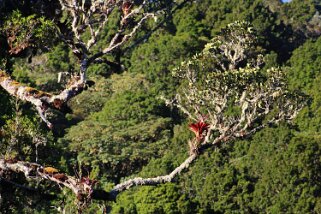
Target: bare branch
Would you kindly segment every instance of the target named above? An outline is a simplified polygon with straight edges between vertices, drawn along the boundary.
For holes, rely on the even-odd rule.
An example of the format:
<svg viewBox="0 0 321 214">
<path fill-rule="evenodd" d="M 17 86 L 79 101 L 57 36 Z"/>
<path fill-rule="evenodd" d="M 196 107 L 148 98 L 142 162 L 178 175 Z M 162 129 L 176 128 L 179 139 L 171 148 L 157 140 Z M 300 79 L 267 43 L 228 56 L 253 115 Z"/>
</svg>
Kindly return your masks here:
<svg viewBox="0 0 321 214">
<path fill-rule="evenodd" d="M 155 14 L 151 13 L 146 13 L 140 20 L 136 25 L 131 31 L 131 32 L 125 35 L 122 35 L 123 31 L 124 30 L 119 30 L 119 32 L 114 35 L 116 36 L 114 36 L 109 44 L 109 46 L 102 51 L 95 54 L 91 57 L 89 58 L 89 62 L 91 62 L 100 57 L 106 54 L 110 53 L 114 50 L 122 46 L 123 45 L 131 38 L 136 34 L 139 28 L 141 28 L 142 25 L 148 18 L 155 17 Z"/>
<path fill-rule="evenodd" d="M 169 100 L 163 97 L 164 96 L 159 97 L 166 102 L 164 103 L 168 106 L 172 106 L 171 107 L 175 106 L 177 107 L 191 119 L 195 121 L 197 121 L 197 118 L 192 115 L 184 106 L 180 105 L 181 101 L 180 103 L 181 98 L 179 94 L 178 93 L 175 97 L 175 99 Z"/>
<path fill-rule="evenodd" d="M 14 161 L 10 160 L 0 159 L 0 170 L 3 172 L 8 171 L 12 171 L 18 173 L 23 173 L 25 177 L 30 179 L 37 180 L 42 179 L 51 181 L 61 186 L 71 189 L 80 201 L 89 199 L 113 200 L 117 197 L 118 193 L 119 193 L 135 186 L 152 185 L 156 185 L 164 183 L 172 182 L 175 177 L 190 166 L 192 162 L 196 160 L 199 154 L 192 154 L 182 163 L 171 172 L 167 175 L 159 176 L 151 178 L 144 178 L 138 177 L 130 179 L 115 186 L 111 191 L 107 192 L 100 190 L 95 190 L 93 187 L 95 183 L 88 179 L 86 180 L 67 175 L 63 173 L 59 173 L 57 169 L 51 168 L 49 171 L 47 168 L 35 163 L 31 163 L 22 161 Z M 221 142 L 224 137 L 223 135 L 214 140 L 213 145 L 216 145 Z M 204 150 L 206 145 L 203 144 Z"/>
<path fill-rule="evenodd" d="M 147 185 L 155 185 L 163 183 L 172 182 L 175 176 L 182 172 L 183 170 L 188 168 L 193 161 L 197 158 L 197 154 L 192 154 L 194 155 L 189 156 L 182 164 L 173 170 L 170 174 L 162 176 L 158 176 L 154 178 L 145 178 L 137 177 L 126 181 L 115 186 L 111 191 L 111 195 L 117 195 L 118 193 L 130 188 L 134 186 Z"/>
<path fill-rule="evenodd" d="M 167 175 L 159 176 L 152 178 L 144 178 L 138 177 L 130 179 L 121 183 L 117 185 L 110 191 L 110 195 L 115 198 L 117 194 L 123 191 L 135 186 L 152 185 L 156 185 L 164 183 L 172 182 L 175 177 L 183 171 L 183 170 L 188 169 L 192 162 L 196 160 L 198 156 L 198 153 L 193 153 L 182 163 L 169 174 Z M 228 136 L 224 133 L 214 139 L 211 144 L 207 144 L 209 142 L 207 138 L 204 139 L 204 141 L 198 149 L 201 150 L 205 150 L 210 147 L 215 146 L 216 146 L 222 142 L 225 142 L 232 139 L 232 136 Z M 253 132 L 246 134 L 249 135 L 255 132 Z"/>
</svg>

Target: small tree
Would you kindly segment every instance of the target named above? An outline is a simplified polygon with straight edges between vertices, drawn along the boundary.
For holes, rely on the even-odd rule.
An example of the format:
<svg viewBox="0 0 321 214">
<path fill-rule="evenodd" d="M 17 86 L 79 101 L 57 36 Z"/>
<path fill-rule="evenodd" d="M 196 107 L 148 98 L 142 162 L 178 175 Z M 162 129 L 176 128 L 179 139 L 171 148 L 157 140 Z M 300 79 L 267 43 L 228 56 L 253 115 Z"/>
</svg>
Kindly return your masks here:
<svg viewBox="0 0 321 214">
<path fill-rule="evenodd" d="M 173 71 L 173 75 L 182 80 L 183 85 L 173 101 L 167 100 L 167 103 L 176 106 L 184 112 L 191 119 L 197 123 L 190 125 L 191 130 L 196 133 L 196 138 L 190 143 L 191 155 L 200 149 L 202 145 L 213 144 L 238 138 L 245 137 L 270 124 L 277 123 L 282 120 L 289 121 L 294 118 L 302 107 L 304 101 L 297 94 L 289 92 L 287 88 L 284 71 L 279 68 L 262 68 L 264 61 L 262 51 L 257 45 L 257 41 L 254 30 L 248 22 L 234 22 L 224 29 L 221 34 L 217 36 L 209 43 L 205 47 L 202 53 L 196 55 L 189 61 L 183 62 L 181 66 Z"/>
</svg>

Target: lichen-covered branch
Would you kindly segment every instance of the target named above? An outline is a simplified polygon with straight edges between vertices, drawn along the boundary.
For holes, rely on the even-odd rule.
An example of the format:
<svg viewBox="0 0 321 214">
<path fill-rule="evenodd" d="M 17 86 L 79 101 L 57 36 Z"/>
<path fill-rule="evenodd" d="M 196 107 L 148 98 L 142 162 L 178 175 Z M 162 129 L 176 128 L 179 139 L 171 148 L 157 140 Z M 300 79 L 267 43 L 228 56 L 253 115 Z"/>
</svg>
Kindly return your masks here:
<svg viewBox="0 0 321 214">
<path fill-rule="evenodd" d="M 57 95 L 52 94 L 24 85 L 12 79 L 10 75 L 9 75 L 4 71 L 0 69 L 0 84 L 3 89 L 13 96 L 21 100 L 26 101 L 34 105 L 43 121 L 46 123 L 49 128 L 53 128 L 51 122 L 47 120 L 46 115 L 46 111 L 50 108 L 54 108 L 59 110 L 63 109 L 67 101 L 78 94 L 83 90 L 85 86 L 85 82 L 80 77 L 75 79 L 70 85 L 59 94 Z"/>
<path fill-rule="evenodd" d="M 155 185 L 168 182 L 172 182 L 173 178 L 185 169 L 187 169 L 192 162 L 197 158 L 197 155 L 191 155 L 179 166 L 170 173 L 170 174 L 153 178 L 134 178 L 124 182 L 117 185 L 109 192 L 101 190 L 95 190 L 94 187 L 95 181 L 88 178 L 77 178 L 60 172 L 56 169 L 51 167 L 44 167 L 36 163 L 32 163 L 28 162 L 11 160 L 0 159 L 0 170 L 2 174 L 9 171 L 17 173 L 23 173 L 27 179 L 38 180 L 48 180 L 60 186 L 65 187 L 69 189 L 75 194 L 77 198 L 80 202 L 84 202 L 93 199 L 108 200 L 112 200 L 116 199 L 117 194 L 134 186 L 143 185 Z"/>
<path fill-rule="evenodd" d="M 144 178 L 138 177 L 131 179 L 128 180 L 115 186 L 111 191 L 111 195 L 115 197 L 117 194 L 121 192 L 134 186 L 152 185 L 156 185 L 169 182 L 172 182 L 175 177 L 185 169 L 187 169 L 193 161 L 197 158 L 197 154 L 194 154 L 190 156 L 181 164 L 170 173 L 171 174 L 160 176 L 159 176 L 152 178 Z"/>
<path fill-rule="evenodd" d="M 108 47 L 103 50 L 101 54 L 106 54 L 111 52 L 115 49 L 121 46 L 131 38 L 133 37 L 133 36 L 142 25 L 147 19 L 156 16 L 152 13 L 146 13 L 140 20 L 137 24 L 131 31 L 131 32 L 125 35 L 122 35 L 121 34 L 121 32 L 117 33 L 113 38 Z M 120 38 L 119 40 L 120 36 L 122 37 L 121 40 Z"/>
<path fill-rule="evenodd" d="M 88 52 L 93 45 L 97 42 L 97 37 L 102 29 L 108 21 L 109 16 L 115 8 L 119 7 L 120 1 L 115 2 L 110 0 L 108 1 L 93 1 L 89 2 L 83 1 L 80 2 L 76 0 L 66 1 L 68 0 L 59 0 L 62 9 L 66 11 L 71 15 L 72 19 L 71 30 L 76 40 L 73 39 L 69 40 L 71 46 L 73 46 L 73 49 L 77 49 L 77 46 L 75 44 L 81 45 L 81 51 L 85 51 Z M 85 42 L 81 36 L 86 30 L 88 29 L 91 37 Z"/>
<path fill-rule="evenodd" d="M 112 53 L 114 50 L 119 48 L 122 46 L 132 38 L 142 26 L 144 22 L 151 18 L 155 18 L 157 14 L 153 13 L 144 13 L 143 10 L 144 6 L 147 2 L 148 1 L 143 1 L 141 5 L 134 9 L 131 9 L 133 5 L 130 4 L 129 6 L 125 7 L 126 3 L 126 1 L 124 1 L 122 11 L 123 9 L 123 15 L 120 22 L 117 33 L 112 37 L 106 48 L 105 48 L 101 51 L 97 53 L 96 53 L 89 58 L 89 62 L 92 62 L 104 55 Z M 130 27 L 131 28 L 127 27 L 130 20 L 134 18 L 135 16 L 135 22 L 134 26 Z"/>
<path fill-rule="evenodd" d="M 60 186 L 63 186 L 70 189 L 77 197 L 79 201 L 84 202 L 87 198 L 91 197 L 93 191 L 93 187 L 95 182 L 87 178 L 77 178 L 61 173 L 56 169 L 51 167 L 44 167 L 36 163 L 31 163 L 22 161 L 10 160 L 0 159 L 0 169 L 2 174 L 8 171 L 19 173 L 23 173 L 27 179 L 38 180 L 48 180 L 53 182 Z"/>
</svg>

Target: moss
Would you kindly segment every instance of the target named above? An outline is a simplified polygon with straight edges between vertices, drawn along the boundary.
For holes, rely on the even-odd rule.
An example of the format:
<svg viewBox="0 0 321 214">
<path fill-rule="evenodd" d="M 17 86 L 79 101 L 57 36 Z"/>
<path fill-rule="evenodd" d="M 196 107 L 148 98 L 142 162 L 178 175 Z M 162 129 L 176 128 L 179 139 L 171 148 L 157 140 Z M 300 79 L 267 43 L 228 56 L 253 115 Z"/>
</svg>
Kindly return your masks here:
<svg viewBox="0 0 321 214">
<path fill-rule="evenodd" d="M 20 83 L 16 81 L 11 81 L 11 83 L 10 84 L 15 86 L 16 87 L 20 85 Z"/>
<path fill-rule="evenodd" d="M 31 95 L 36 98 L 45 97 L 43 96 L 49 97 L 53 96 L 52 95 L 48 93 L 41 91 L 31 87 L 26 87 L 25 90 L 27 92 Z"/>
<path fill-rule="evenodd" d="M 0 70 L 0 80 L 1 82 L 8 78 L 8 76 L 5 71 Z"/>
</svg>

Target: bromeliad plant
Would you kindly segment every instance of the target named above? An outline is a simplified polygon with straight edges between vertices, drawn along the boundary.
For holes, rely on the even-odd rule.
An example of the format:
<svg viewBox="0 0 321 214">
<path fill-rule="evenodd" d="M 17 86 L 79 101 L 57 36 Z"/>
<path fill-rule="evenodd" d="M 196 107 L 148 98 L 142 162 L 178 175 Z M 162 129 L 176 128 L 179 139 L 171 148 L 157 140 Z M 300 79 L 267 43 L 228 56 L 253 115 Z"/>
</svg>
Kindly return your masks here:
<svg viewBox="0 0 321 214">
<path fill-rule="evenodd" d="M 201 117 L 201 118 L 198 122 L 190 124 L 189 125 L 189 129 L 195 134 L 195 138 L 194 139 L 189 141 L 190 155 L 199 153 L 198 152 L 198 149 L 200 145 L 200 144 L 206 135 L 207 132 L 210 125 L 205 122 L 203 117 Z"/>
</svg>

